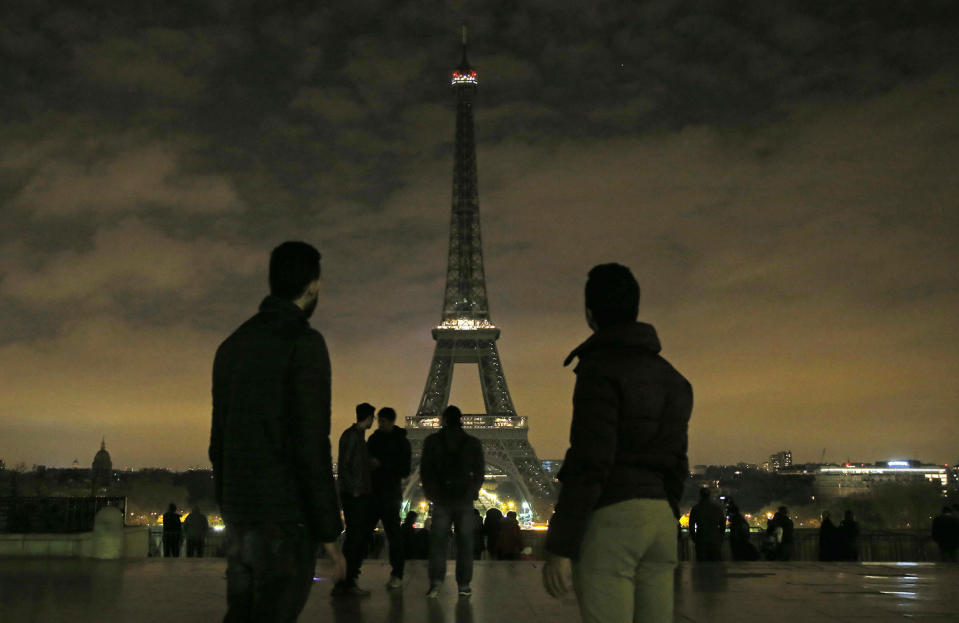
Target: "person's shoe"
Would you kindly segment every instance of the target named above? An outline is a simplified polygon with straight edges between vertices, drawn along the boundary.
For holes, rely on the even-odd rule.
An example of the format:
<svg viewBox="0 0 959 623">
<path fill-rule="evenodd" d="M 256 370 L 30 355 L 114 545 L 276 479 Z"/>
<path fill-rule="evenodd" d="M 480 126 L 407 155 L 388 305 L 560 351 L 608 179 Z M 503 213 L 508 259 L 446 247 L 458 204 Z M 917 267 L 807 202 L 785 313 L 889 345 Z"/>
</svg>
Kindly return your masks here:
<svg viewBox="0 0 959 623">
<path fill-rule="evenodd" d="M 391 575 L 390 579 L 386 584 L 386 588 L 391 590 L 403 588 L 403 578 Z"/>
<path fill-rule="evenodd" d="M 427 598 L 438 598 L 440 595 L 440 585 L 431 585 L 426 595 Z"/>
<path fill-rule="evenodd" d="M 458 590 L 458 595 L 462 597 L 471 597 L 472 593 L 470 586 L 466 585 L 467 586 L 460 586 Z"/>
</svg>

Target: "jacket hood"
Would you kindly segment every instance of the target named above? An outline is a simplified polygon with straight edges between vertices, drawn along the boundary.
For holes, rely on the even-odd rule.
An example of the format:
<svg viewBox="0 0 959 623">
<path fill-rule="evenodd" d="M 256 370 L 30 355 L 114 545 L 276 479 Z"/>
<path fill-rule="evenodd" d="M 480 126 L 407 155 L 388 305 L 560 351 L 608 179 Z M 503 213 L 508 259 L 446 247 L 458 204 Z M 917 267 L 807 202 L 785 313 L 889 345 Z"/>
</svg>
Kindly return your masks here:
<svg viewBox="0 0 959 623">
<path fill-rule="evenodd" d="M 615 325 L 601 329 L 592 335 L 569 354 L 562 365 L 567 366 L 575 359 L 594 349 L 611 346 L 631 347 L 642 348 L 654 354 L 658 354 L 661 350 L 661 345 L 654 327 L 648 323 L 638 322 Z"/>
</svg>

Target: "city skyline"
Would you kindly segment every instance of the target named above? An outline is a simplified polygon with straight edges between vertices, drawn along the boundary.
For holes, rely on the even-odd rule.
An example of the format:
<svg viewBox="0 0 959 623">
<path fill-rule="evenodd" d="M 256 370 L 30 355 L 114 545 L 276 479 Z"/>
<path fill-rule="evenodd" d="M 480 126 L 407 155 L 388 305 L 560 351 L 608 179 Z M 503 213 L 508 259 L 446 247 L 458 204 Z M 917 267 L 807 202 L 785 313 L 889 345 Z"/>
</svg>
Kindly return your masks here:
<svg viewBox="0 0 959 623">
<path fill-rule="evenodd" d="M 574 377 L 561 361 L 588 334 L 581 303 L 586 272 L 597 262 L 616 261 L 631 266 L 643 289 L 639 318 L 657 327 L 666 355 L 693 383 L 695 402 L 690 428 L 691 464 L 762 458 L 789 447 L 798 462 L 860 460 L 907 458 L 950 464 L 956 461 L 959 286 L 959 181 L 952 171 L 959 154 L 959 45 L 953 36 L 959 17 L 944 4 L 911 11 L 908 2 L 869 8 L 843 2 L 797 8 L 745 4 L 741 15 L 668 1 L 631 8 L 600 4 L 580 16 L 538 8 L 399 10 L 384 22 L 385 5 L 336 9 L 251 8 L 213 3 L 123 6 L 107 17 L 66 8 L 48 11 L 15 2 L 0 9 L 0 48 L 10 57 L 0 155 L 0 457 L 8 463 L 68 465 L 106 437 L 116 466 L 205 466 L 209 423 L 209 381 L 214 349 L 265 296 L 269 249 L 290 237 L 315 243 L 323 254 L 323 289 L 313 322 L 329 342 L 333 367 L 333 436 L 349 425 L 356 402 L 393 406 L 401 419 L 414 414 L 434 345 L 428 329 L 437 321 L 445 272 L 452 128 L 447 77 L 457 57 L 461 22 L 470 25 L 471 61 L 482 74 L 476 132 L 490 308 L 503 332 L 499 344 L 517 411 L 529 419 L 531 443 L 541 458 L 563 457 Z M 476 400 L 466 387 L 454 386 L 453 402 Z"/>
</svg>

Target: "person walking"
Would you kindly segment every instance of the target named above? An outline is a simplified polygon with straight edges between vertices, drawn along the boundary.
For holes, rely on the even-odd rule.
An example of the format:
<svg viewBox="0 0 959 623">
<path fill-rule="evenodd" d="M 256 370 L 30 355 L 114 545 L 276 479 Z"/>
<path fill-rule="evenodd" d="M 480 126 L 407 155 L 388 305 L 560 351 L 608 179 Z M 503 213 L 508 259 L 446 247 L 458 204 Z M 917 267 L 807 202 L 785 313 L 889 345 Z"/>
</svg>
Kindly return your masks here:
<svg viewBox="0 0 959 623">
<path fill-rule="evenodd" d="M 959 549 L 959 517 L 956 517 L 952 508 L 948 506 L 942 508 L 942 513 L 933 519 L 931 530 L 931 536 L 933 540 L 939 548 L 942 562 L 959 562 L 959 555 L 956 554 Z"/>
<path fill-rule="evenodd" d="M 566 357 L 566 365 L 578 357 L 569 448 L 558 476 L 562 489 L 548 529 L 543 579 L 546 590 L 554 597 L 564 596 L 573 584 L 584 623 L 619 621 L 671 622 L 673 617 L 674 569 L 677 562 L 677 521 L 684 482 L 688 479 L 687 432 L 693 401 L 691 384 L 660 355 L 660 343 L 653 326 L 637 321 L 641 289 L 629 269 L 615 263 L 595 266 L 588 274 L 585 290 L 586 322 L 595 333 Z"/>
<path fill-rule="evenodd" d="M 192 510 L 183 522 L 183 529 L 186 540 L 186 553 L 187 557 L 204 557 L 205 540 L 209 529 L 208 517 L 202 513 L 198 505 L 194 505 Z"/>
<path fill-rule="evenodd" d="M 269 264 L 270 294 L 261 303 L 258 311 L 218 347 L 213 365 L 212 410 L 209 457 L 213 467 L 214 495 L 227 527 L 227 611 L 224 622 L 295 622 L 311 590 L 320 543 L 333 563 L 333 578 L 341 577 L 346 566 L 336 543 L 342 527 L 333 476 L 329 436 L 331 384 L 330 359 L 323 336 L 308 324 L 319 297 L 320 253 L 307 243 L 290 241 L 273 248 Z"/>
<path fill-rule="evenodd" d="M 709 488 L 700 488 L 699 494 L 700 500 L 691 510 L 689 518 L 689 526 L 690 538 L 694 542 L 697 562 L 706 562 L 719 561 L 723 558 L 721 550 L 726 524 L 725 514 L 720 506 L 711 500 Z"/>
<path fill-rule="evenodd" d="M 839 542 L 840 560 L 847 561 L 857 561 L 859 558 L 859 546 L 860 530 L 858 522 L 854 519 L 854 515 L 853 511 L 847 509 L 844 513 L 844 517 L 838 528 L 839 538 Z"/>
<path fill-rule="evenodd" d="M 167 512 L 163 514 L 163 547 L 164 557 L 172 557 L 176 558 L 180 557 L 181 544 L 182 540 L 182 531 L 181 516 L 177 511 L 177 506 L 171 502 L 168 507 Z"/>
<path fill-rule="evenodd" d="M 370 595 L 370 591 L 360 588 L 357 584 L 363 560 L 367 553 L 370 535 L 374 528 L 372 498 L 372 469 L 374 465 L 369 453 L 365 438 L 366 431 L 372 427 L 375 411 L 373 405 L 364 402 L 355 407 L 356 421 L 342 433 L 339 440 L 338 473 L 339 490 L 346 527 L 343 551 L 346 561 L 346 576 L 335 584 L 331 592 L 333 596 L 351 595 L 364 597 Z"/>
<path fill-rule="evenodd" d="M 427 437 L 424 442 L 420 466 L 422 484 L 426 496 L 432 503 L 428 573 L 430 586 L 426 596 L 436 598 L 445 577 L 451 525 L 456 531 L 456 578 L 459 596 L 470 597 L 473 571 L 473 501 L 477 499 L 485 477 L 485 464 L 481 441 L 463 431 L 461 420 L 462 413 L 458 407 L 450 405 L 442 413 L 442 430 Z"/>
<path fill-rule="evenodd" d="M 400 536 L 400 514 L 402 498 L 402 481 L 409 476 L 411 465 L 411 448 L 405 429 L 395 425 L 397 415 L 394 409 L 387 407 L 382 407 L 377 414 L 378 429 L 372 434 L 367 442 L 367 448 L 373 465 L 372 478 L 372 504 L 371 523 L 374 528 L 377 522 L 381 522 L 388 541 L 391 576 L 387 583 L 389 589 L 402 588 L 406 555 L 403 540 Z"/>
</svg>

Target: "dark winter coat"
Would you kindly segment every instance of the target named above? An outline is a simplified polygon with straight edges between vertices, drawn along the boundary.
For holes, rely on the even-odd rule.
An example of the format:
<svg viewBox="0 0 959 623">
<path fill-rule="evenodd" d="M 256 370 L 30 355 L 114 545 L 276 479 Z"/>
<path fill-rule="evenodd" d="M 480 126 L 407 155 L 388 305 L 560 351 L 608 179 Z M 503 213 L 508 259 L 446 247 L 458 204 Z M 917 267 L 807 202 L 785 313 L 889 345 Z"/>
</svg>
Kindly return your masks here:
<svg viewBox="0 0 959 623">
<path fill-rule="evenodd" d="M 366 445 L 364 430 L 353 424 L 342 433 L 339 440 L 338 465 L 338 478 L 340 494 L 344 496 L 356 496 L 367 495 L 372 492 L 372 484 L 370 455 Z"/>
<path fill-rule="evenodd" d="M 181 515 L 174 511 L 169 511 L 163 514 L 163 534 L 169 534 L 174 533 L 178 535 L 181 534 L 182 530 Z"/>
<path fill-rule="evenodd" d="M 660 344 L 653 326 L 639 322 L 612 326 L 599 330 L 570 354 L 565 364 L 578 357 L 569 448 L 558 477 L 562 485 L 555 513 L 550 523 L 546 547 L 553 554 L 577 558 L 589 515 L 595 509 L 630 499 L 641 498 L 666 499 L 679 517 L 678 505 L 688 473 L 687 429 L 692 407 L 692 389 L 688 381 L 659 355 Z"/>
<path fill-rule="evenodd" d="M 692 540 L 698 544 L 721 544 L 725 533 L 726 518 L 720 506 L 709 500 L 702 500 L 691 509 L 689 520 L 689 529 Z"/>
<path fill-rule="evenodd" d="M 328 351 L 322 335 L 310 327 L 303 312 L 291 302 L 269 296 L 261 303 L 260 311 L 238 328 L 217 350 L 213 372 L 213 410 L 209 456 L 213 466 L 216 500 L 227 522 L 305 522 L 315 539 L 327 542 L 335 540 L 342 528 L 332 471 L 330 439 L 331 372 Z"/>
<path fill-rule="evenodd" d="M 485 464 L 481 442 L 458 427 L 444 427 L 441 431 L 432 434 L 425 439 L 421 456 L 420 471 L 423 488 L 427 498 L 434 503 L 448 505 L 467 503 L 477 499 L 485 477 Z"/>
<path fill-rule="evenodd" d="M 411 448 L 405 429 L 396 426 L 388 433 L 377 429 L 367 441 L 367 448 L 370 456 L 378 460 L 380 465 L 372 471 L 372 487 L 374 495 L 378 498 L 396 500 L 402 498 L 402 480 L 410 475 L 411 465 Z"/>
</svg>

